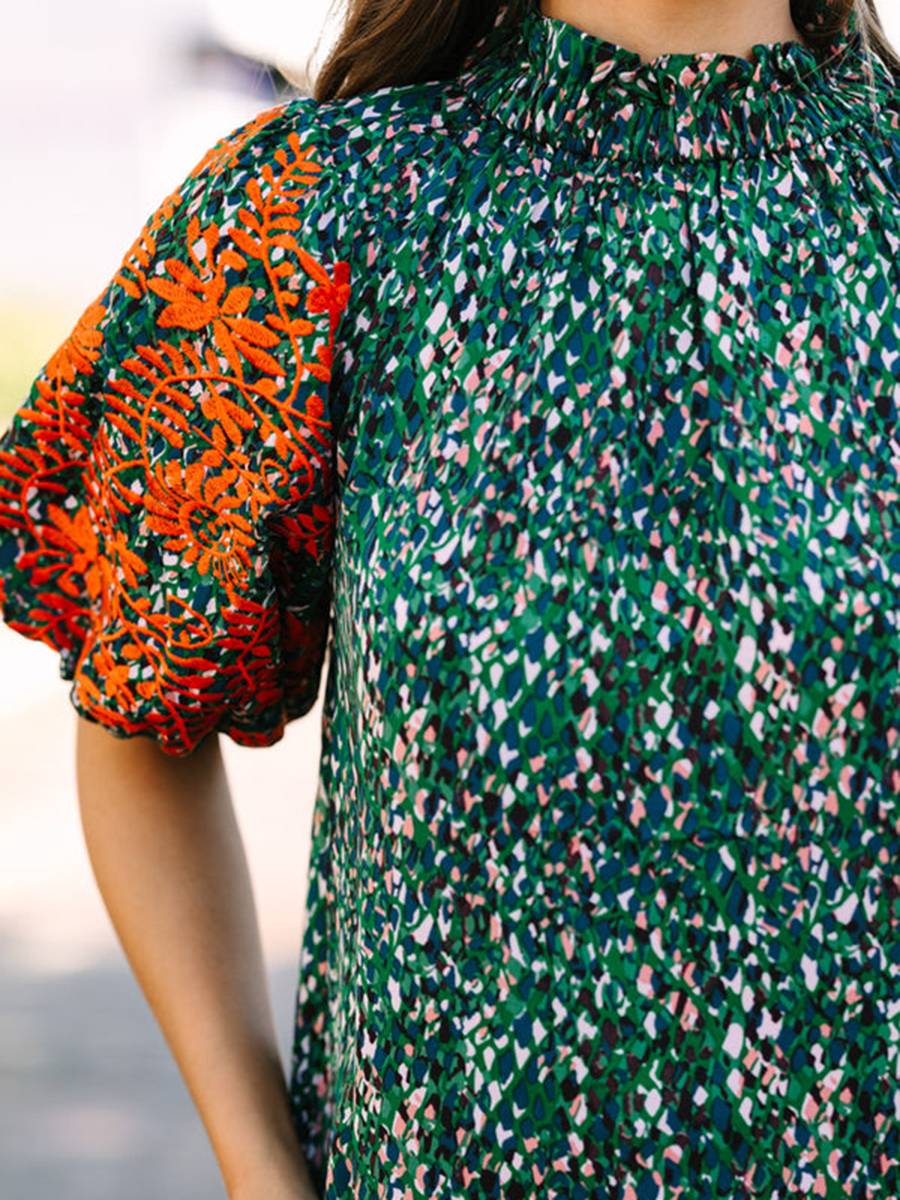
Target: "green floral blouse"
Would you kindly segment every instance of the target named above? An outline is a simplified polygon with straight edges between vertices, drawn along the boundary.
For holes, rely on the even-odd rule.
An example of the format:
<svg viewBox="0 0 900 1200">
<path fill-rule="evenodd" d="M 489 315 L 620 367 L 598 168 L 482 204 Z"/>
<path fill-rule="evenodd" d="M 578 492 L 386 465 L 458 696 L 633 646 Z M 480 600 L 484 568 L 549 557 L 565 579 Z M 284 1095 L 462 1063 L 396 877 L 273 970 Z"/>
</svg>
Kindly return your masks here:
<svg viewBox="0 0 900 1200">
<path fill-rule="evenodd" d="M 752 59 L 723 53 L 668 53 L 649 61 L 532 8 L 518 26 L 490 34 L 454 77 L 321 104 L 303 98 L 269 111 L 218 144 L 150 219 L 113 280 L 45 368 L 0 443 L 0 590 L 6 622 L 57 649 L 76 709 L 121 737 L 144 733 L 181 755 L 216 729 L 247 745 L 269 745 L 324 693 L 323 758 L 316 802 L 291 1085 L 297 1133 L 325 1200 L 778 1200 L 798 1196 L 890 1200 L 900 1194 L 900 87 L 880 58 L 867 78 L 854 17 L 827 51 L 795 41 L 754 45 Z"/>
</svg>

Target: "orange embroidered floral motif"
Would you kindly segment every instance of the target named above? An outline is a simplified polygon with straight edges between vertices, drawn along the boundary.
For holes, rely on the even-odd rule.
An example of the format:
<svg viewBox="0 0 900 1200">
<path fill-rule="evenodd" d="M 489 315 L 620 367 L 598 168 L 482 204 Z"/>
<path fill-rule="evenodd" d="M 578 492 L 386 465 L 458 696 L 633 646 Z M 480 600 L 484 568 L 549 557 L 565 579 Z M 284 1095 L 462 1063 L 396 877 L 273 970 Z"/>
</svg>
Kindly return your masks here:
<svg viewBox="0 0 900 1200">
<path fill-rule="evenodd" d="M 78 507 L 71 516 L 59 506 L 50 503 L 48 513 L 52 523 L 47 534 L 47 546 L 56 544 L 69 556 L 73 573 L 83 580 L 89 597 L 94 600 L 100 595 L 101 580 L 97 565 L 100 547 L 96 529 L 85 506 Z M 77 583 L 70 577 L 65 577 L 59 581 L 61 589 L 77 597 L 79 589 Z"/>
<path fill-rule="evenodd" d="M 69 384 L 74 383 L 77 374 L 88 375 L 93 371 L 94 363 L 98 360 L 103 342 L 103 334 L 98 328 L 106 313 L 106 309 L 98 302 L 89 307 L 80 319 L 71 335 L 51 358 L 46 367 L 46 375 L 51 379 L 59 379 Z"/>
<path fill-rule="evenodd" d="M 147 290 L 147 278 L 146 274 L 155 253 L 155 240 L 149 228 L 145 228 L 128 251 L 114 280 L 132 299 L 139 300 Z"/>
<path fill-rule="evenodd" d="M 0 526 L 15 556 L 16 587 L 7 620 L 61 650 L 79 708 L 123 732 L 152 731 L 174 750 L 188 750 L 227 714 L 233 737 L 253 745 L 273 739 L 284 724 L 284 710 L 305 702 L 283 697 L 285 687 L 304 691 L 316 677 L 327 629 L 328 566 L 335 528 L 330 504 L 332 431 L 323 389 L 331 377 L 336 331 L 349 299 L 349 265 L 319 260 L 301 234 L 312 188 L 322 177 L 321 166 L 292 132 L 272 151 L 255 146 L 253 136 L 283 113 L 275 109 L 220 144 L 150 220 L 101 301 L 92 305 L 36 383 L 29 405 L 16 414 L 14 437 L 0 448 Z M 294 579 L 303 575 L 302 608 L 284 616 Z M 279 601 L 271 599 L 272 576 L 278 574 Z"/>
<path fill-rule="evenodd" d="M 167 259 L 165 266 L 170 279 L 154 279 L 149 282 L 150 290 L 169 302 L 156 319 L 161 328 L 177 328 L 196 331 L 211 325 L 214 341 L 236 374 L 242 376 L 241 354 L 261 370 L 277 375 L 284 372 L 279 362 L 262 349 L 277 346 L 278 335 L 263 325 L 242 316 L 252 300 L 252 288 L 245 286 L 228 287 L 225 277 L 226 270 L 241 271 L 247 266 L 246 259 L 232 249 L 224 249 L 216 262 L 215 252 L 220 240 L 219 228 L 211 224 L 201 231 L 195 217 L 188 225 L 188 252 L 194 270 L 175 258 Z M 195 246 L 201 238 L 205 251 L 201 258 Z"/>
<path fill-rule="evenodd" d="M 145 294 L 147 286 L 146 272 L 150 265 L 156 252 L 156 235 L 171 218 L 177 209 L 183 202 L 184 196 L 182 190 L 176 190 L 167 197 L 156 211 L 124 257 L 122 264 L 113 282 L 118 284 L 129 297 L 138 300 Z"/>
<path fill-rule="evenodd" d="M 191 178 L 203 175 L 212 178 L 220 174 L 225 170 L 238 166 L 240 154 L 247 142 L 272 122 L 283 115 L 283 109 L 276 107 L 261 113 L 234 134 L 221 140 L 206 153 L 192 173 Z"/>
<path fill-rule="evenodd" d="M 203 576 L 211 570 L 231 590 L 248 576 L 251 566 L 248 552 L 255 542 L 249 521 L 238 511 L 242 503 L 239 497 L 227 493 L 237 477 L 236 470 L 210 476 L 199 462 L 185 468 L 179 463 L 171 461 L 157 467 L 149 479 L 149 489 L 146 499 L 148 528 L 166 536 L 165 546 L 168 550 L 180 553 L 185 565 L 195 565 Z"/>
<path fill-rule="evenodd" d="M 254 427 L 253 416 L 230 396 L 224 386 L 211 386 L 200 401 L 201 413 L 211 421 L 215 429 L 220 429 L 228 440 L 235 446 L 240 445 L 246 432 Z M 216 464 L 221 460 L 221 455 L 216 453 Z"/>
<path fill-rule="evenodd" d="M 156 235 L 183 202 L 185 187 L 171 193 L 159 206 L 126 255 L 114 281 L 132 298 L 139 300 L 146 291 L 148 281 L 146 272 L 156 252 Z M 274 108 L 261 114 L 233 135 L 222 140 L 209 150 L 190 174 L 186 183 L 201 177 L 211 177 L 237 165 L 241 151 L 254 136 L 282 114 L 282 109 Z"/>
<path fill-rule="evenodd" d="M 307 308 L 310 313 L 328 312 L 333 328 L 335 328 L 349 300 L 350 288 L 350 269 L 347 263 L 336 263 L 333 276 L 329 276 L 327 271 L 309 255 L 300 249 L 297 255 L 305 270 L 319 285 L 308 294 Z"/>
<path fill-rule="evenodd" d="M 296 516 L 286 516 L 277 522 L 277 528 L 286 538 L 287 549 L 293 554 L 303 550 L 315 559 L 331 551 L 334 531 L 334 514 L 332 509 L 314 503 L 310 514 L 303 513 Z"/>
<path fill-rule="evenodd" d="M 128 588 L 137 589 L 139 582 L 139 577 L 145 574 L 147 570 L 146 564 L 141 557 L 134 553 L 126 538 L 125 531 L 120 528 L 114 528 L 108 537 L 107 546 L 108 553 L 116 565 L 117 571 Z"/>
</svg>

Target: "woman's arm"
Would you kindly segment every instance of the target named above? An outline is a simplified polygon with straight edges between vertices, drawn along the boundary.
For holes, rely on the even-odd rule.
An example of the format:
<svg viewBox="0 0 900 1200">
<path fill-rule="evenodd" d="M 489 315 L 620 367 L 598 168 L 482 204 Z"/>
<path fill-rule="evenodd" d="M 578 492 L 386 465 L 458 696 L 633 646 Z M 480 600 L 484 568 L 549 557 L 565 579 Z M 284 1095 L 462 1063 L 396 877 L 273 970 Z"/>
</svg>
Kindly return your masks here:
<svg viewBox="0 0 900 1200">
<path fill-rule="evenodd" d="M 77 760 L 80 807 L 87 848 L 102 897 L 129 962 L 155 1014 L 206 1127 L 232 1200 L 305 1200 L 316 1195 L 291 1125 L 287 1093 L 274 1030 L 253 896 L 241 836 L 236 823 L 217 737 L 213 734 L 188 757 L 168 756 L 149 737 L 116 738 L 101 726 L 78 717 Z"/>
</svg>

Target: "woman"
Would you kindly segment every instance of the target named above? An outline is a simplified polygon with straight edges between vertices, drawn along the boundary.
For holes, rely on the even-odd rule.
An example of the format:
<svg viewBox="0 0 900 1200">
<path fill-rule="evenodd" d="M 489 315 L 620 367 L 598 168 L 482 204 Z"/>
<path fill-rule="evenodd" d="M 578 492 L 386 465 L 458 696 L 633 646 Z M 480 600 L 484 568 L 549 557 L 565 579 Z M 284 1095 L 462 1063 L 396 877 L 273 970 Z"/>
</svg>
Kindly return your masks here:
<svg viewBox="0 0 900 1200">
<path fill-rule="evenodd" d="M 531 4 L 353 0 L 344 33 L 318 78 L 318 97 L 271 110 L 217 145 L 151 219 L 115 279 L 44 370 L 0 445 L 0 561 L 5 620 L 57 648 L 79 717 L 78 774 L 86 843 L 113 922 L 205 1121 L 232 1200 L 458 1198 L 643 1200 L 900 1194 L 896 1080 L 900 1034 L 900 817 L 896 409 L 900 396 L 900 67 L 869 2 L 608 3 L 586 0 Z M 325 714 L 291 1083 L 282 1076 L 265 988 L 253 903 L 216 738 L 265 746 L 314 703 L 329 641 Z"/>
</svg>

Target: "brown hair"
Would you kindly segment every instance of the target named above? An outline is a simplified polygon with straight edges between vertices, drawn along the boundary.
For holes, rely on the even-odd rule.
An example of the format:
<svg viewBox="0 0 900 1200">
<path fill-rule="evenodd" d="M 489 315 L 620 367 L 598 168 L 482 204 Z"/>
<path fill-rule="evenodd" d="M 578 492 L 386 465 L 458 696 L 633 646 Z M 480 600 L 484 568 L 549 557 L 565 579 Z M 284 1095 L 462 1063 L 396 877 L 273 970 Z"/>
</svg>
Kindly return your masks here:
<svg viewBox="0 0 900 1200">
<path fill-rule="evenodd" d="M 414 0 L 345 0 L 346 10 L 340 34 L 317 73 L 312 88 L 316 100 L 344 99 L 380 88 L 446 78 L 455 75 L 477 43 L 495 24 L 500 27 L 518 22 L 532 0 Z M 900 56 L 888 40 L 873 0 L 791 0 L 792 18 L 808 44 L 815 49 L 831 45 L 854 11 L 871 82 L 871 55 L 876 53 L 900 80 Z"/>
</svg>

